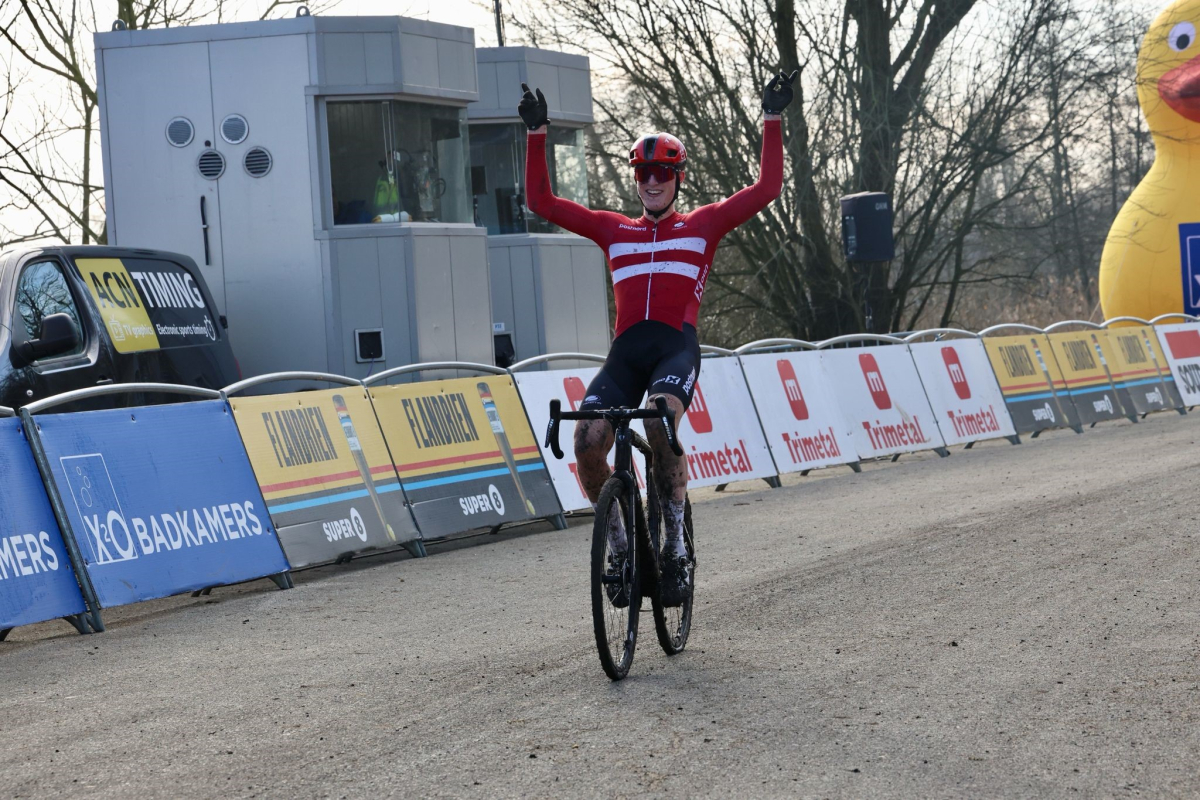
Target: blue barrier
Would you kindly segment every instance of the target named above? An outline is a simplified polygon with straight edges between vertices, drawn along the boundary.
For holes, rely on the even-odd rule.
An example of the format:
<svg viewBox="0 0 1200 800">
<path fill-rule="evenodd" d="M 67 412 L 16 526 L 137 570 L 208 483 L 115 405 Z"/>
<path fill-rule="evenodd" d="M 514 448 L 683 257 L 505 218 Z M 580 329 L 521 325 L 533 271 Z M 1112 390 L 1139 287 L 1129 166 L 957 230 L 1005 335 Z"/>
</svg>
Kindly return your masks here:
<svg viewBox="0 0 1200 800">
<path fill-rule="evenodd" d="M 19 420 L 14 418 L 0 419 L 0 505 L 0 600 L 0 641 L 14 627 L 62 617 L 67 619 L 81 632 L 88 632 L 82 618 L 86 608 L 66 549 Z"/>
<path fill-rule="evenodd" d="M 37 416 L 37 441 L 65 516 L 64 535 L 73 536 L 100 606 L 109 607 L 270 576 L 286 589 L 287 564 L 228 407 L 222 399 L 173 405 Z"/>
</svg>

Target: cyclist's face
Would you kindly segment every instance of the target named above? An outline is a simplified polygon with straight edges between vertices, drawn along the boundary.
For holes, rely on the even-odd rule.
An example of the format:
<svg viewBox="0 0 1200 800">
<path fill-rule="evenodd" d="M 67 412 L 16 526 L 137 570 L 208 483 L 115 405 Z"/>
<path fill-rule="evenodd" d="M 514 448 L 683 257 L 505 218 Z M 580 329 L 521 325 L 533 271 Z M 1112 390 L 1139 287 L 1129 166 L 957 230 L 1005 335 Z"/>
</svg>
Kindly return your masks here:
<svg viewBox="0 0 1200 800">
<path fill-rule="evenodd" d="M 659 212 L 669 207 L 675 199 L 675 175 L 672 170 L 668 180 L 660 182 L 659 170 L 647 170 L 650 174 L 644 175 L 645 181 L 638 180 L 635 173 L 635 179 L 639 196 L 644 207 L 650 212 Z"/>
</svg>

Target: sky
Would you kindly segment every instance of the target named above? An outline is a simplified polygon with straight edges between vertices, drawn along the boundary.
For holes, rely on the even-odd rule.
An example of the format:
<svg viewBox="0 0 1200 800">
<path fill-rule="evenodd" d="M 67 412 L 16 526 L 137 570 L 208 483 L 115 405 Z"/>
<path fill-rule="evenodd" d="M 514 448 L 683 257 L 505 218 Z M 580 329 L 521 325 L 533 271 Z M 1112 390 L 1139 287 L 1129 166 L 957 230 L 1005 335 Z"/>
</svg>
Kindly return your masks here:
<svg viewBox="0 0 1200 800">
<path fill-rule="evenodd" d="M 490 1 L 478 0 L 343 0 L 336 7 L 327 13 L 331 15 L 395 15 L 413 17 L 474 28 L 476 47 L 496 46 L 495 24 Z"/>
</svg>

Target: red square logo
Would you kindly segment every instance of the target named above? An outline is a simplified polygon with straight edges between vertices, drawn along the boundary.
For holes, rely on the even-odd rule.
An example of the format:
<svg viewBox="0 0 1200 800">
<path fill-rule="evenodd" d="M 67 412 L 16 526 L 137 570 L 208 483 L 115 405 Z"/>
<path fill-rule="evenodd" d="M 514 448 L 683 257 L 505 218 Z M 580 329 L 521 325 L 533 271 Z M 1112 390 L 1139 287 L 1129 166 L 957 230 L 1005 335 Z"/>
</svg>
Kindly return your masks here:
<svg viewBox="0 0 1200 800">
<path fill-rule="evenodd" d="M 1182 330 L 1164 334 L 1172 355 L 1176 359 L 1186 359 L 1200 357 L 1200 333 L 1196 330 Z"/>
<path fill-rule="evenodd" d="M 708 433 L 714 429 L 710 414 L 699 383 L 697 382 L 694 395 L 686 412 L 686 416 L 694 432 L 699 434 Z"/>
<path fill-rule="evenodd" d="M 796 420 L 803 421 L 809 419 L 809 411 L 793 366 L 790 361 L 780 358 L 777 362 L 777 369 L 792 412 Z"/>
<path fill-rule="evenodd" d="M 950 346 L 941 348 L 941 354 L 949 375 L 952 384 L 959 399 L 964 401 L 971 399 L 971 391 L 960 359 L 955 349 Z"/>
<path fill-rule="evenodd" d="M 580 406 L 584 400 L 586 395 L 586 388 L 580 378 L 572 376 L 568 376 L 563 379 L 564 388 L 568 402 L 572 411 L 578 411 Z"/>
<path fill-rule="evenodd" d="M 858 358 L 869 390 L 875 404 L 879 410 L 888 410 L 892 408 L 892 403 L 880 369 L 873 354 L 861 354 Z"/>
</svg>

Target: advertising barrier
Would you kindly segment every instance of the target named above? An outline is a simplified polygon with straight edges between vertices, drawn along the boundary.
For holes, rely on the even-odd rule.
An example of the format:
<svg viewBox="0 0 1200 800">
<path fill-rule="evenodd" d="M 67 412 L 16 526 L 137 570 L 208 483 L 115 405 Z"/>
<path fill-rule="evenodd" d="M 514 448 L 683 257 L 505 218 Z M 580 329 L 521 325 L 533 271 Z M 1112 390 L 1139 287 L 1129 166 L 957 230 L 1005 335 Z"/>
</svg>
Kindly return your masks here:
<svg viewBox="0 0 1200 800">
<path fill-rule="evenodd" d="M 1129 327 L 1111 328 L 1104 331 L 1110 343 L 1112 377 L 1122 402 L 1128 411 L 1131 406 L 1138 414 L 1143 415 L 1157 411 L 1183 408 L 1183 401 L 1176 386 L 1174 377 L 1154 331 L 1149 325 Z"/>
<path fill-rule="evenodd" d="M 862 459 L 933 449 L 947 455 L 945 445 L 921 381 L 907 347 L 901 344 L 820 350 L 822 369 L 828 377 L 838 405 L 853 431 L 856 450 Z"/>
<path fill-rule="evenodd" d="M 69 557 L 19 420 L 11 417 L 0 419 L 0 496 L 0 600 L 0 641 L 15 627 L 57 618 L 68 618 L 82 632 L 81 619 L 86 609 Z"/>
<path fill-rule="evenodd" d="M 1200 324 L 1190 322 L 1177 324 L 1160 324 L 1155 326 L 1155 330 L 1161 342 L 1177 387 L 1185 406 L 1189 408 L 1200 403 Z"/>
<path fill-rule="evenodd" d="M 1127 416 L 1134 416 L 1132 412 L 1126 413 L 1120 402 L 1119 397 L 1111 378 L 1110 360 L 1104 351 L 1108 344 L 1107 340 L 1101 341 L 1102 330 L 1085 330 L 1086 331 L 1050 332 L 1046 336 L 1068 389 L 1081 423 L 1090 425 Z"/>
<path fill-rule="evenodd" d="M 754 404 L 737 358 L 704 358 L 692 402 L 677 428 L 688 461 L 688 487 L 722 486 L 735 481 L 761 479 L 771 482 L 778 474 L 756 414 Z M 564 409 L 577 410 L 598 368 L 538 372 L 517 370 L 513 374 L 535 431 L 544 431 L 549 419 L 548 405 L 551 399 L 559 399 Z M 572 449 L 564 446 L 564 458 L 560 461 L 547 449 L 543 448 L 543 454 L 564 510 L 583 510 L 591 508 L 580 483 Z M 634 420 L 631 426 L 644 436 L 642 420 Z M 635 458 L 639 481 L 644 485 L 640 458 Z"/>
<path fill-rule="evenodd" d="M 840 411 L 833 389 L 822 369 L 820 352 L 810 350 L 797 352 L 751 353 L 740 356 L 746 379 L 776 464 L 781 473 L 806 472 L 812 469 L 844 464 L 856 469 L 859 460 L 851 427 Z"/>
<path fill-rule="evenodd" d="M 909 349 L 946 445 L 960 444 L 971 445 L 975 442 L 998 438 L 1016 439 L 1016 432 L 982 342 L 975 338 L 961 338 L 938 342 L 911 342 Z"/>
<path fill-rule="evenodd" d="M 356 553 L 396 546 L 420 539 L 365 387 L 349 385 L 333 389 L 289 394 L 231 398 L 229 402 L 277 534 L 293 569 L 341 559 Z"/>
<path fill-rule="evenodd" d="M 736 357 L 704 358 L 694 395 L 682 421 L 677 426 L 688 463 L 688 486 L 697 488 L 759 478 L 769 481 L 778 474 L 743 373 Z"/>
<path fill-rule="evenodd" d="M 369 392 L 381 428 L 417 524 L 425 538 L 440 537 L 473 529 L 558 515 L 562 512 L 545 463 L 510 375 L 487 374 L 475 377 L 370 387 Z"/>
<path fill-rule="evenodd" d="M 57 493 L 77 546 L 101 606 L 109 607 L 285 573 L 288 567 L 228 406 L 221 399 L 171 405 L 65 414 L 47 414 L 36 417 L 38 436 Z"/>
<path fill-rule="evenodd" d="M 1082 432 L 1077 414 L 1056 361 L 1052 355 L 1047 359 L 1043 349 L 1049 345 L 1043 333 L 1031 333 L 1027 335 L 984 337 L 983 342 L 1015 428 L 1020 433 L 1032 433 L 1035 437 L 1045 430 L 1066 427 Z"/>
</svg>

